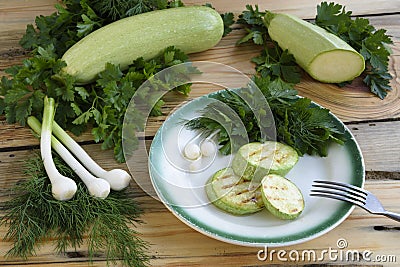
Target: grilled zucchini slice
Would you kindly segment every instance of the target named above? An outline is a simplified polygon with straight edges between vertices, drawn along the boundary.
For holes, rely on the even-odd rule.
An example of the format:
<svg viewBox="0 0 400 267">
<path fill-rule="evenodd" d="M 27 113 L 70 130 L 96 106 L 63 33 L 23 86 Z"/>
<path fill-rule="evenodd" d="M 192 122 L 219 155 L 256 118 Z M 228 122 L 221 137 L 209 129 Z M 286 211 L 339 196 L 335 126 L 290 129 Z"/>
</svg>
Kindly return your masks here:
<svg viewBox="0 0 400 267">
<path fill-rule="evenodd" d="M 263 209 L 264 205 L 261 195 L 260 186 L 249 181 L 245 181 L 235 174 L 231 167 L 227 167 L 216 172 L 209 180 L 206 185 L 206 192 L 209 199 L 216 207 L 222 210 L 235 215 L 242 215 L 255 213 Z"/>
<path fill-rule="evenodd" d="M 300 215 L 304 208 L 304 199 L 302 194 L 299 188 L 292 182 L 286 178 L 275 174 L 271 174 L 264 177 L 261 182 L 261 188 L 262 198 L 264 202 L 266 209 L 274 215 L 279 218 L 288 220 L 297 218 Z"/>
<path fill-rule="evenodd" d="M 235 173 L 246 180 L 250 180 L 254 179 L 255 182 L 260 182 L 263 177 L 268 174 L 277 174 L 283 176 L 287 174 L 294 166 L 298 160 L 298 154 L 292 147 L 278 142 L 268 141 L 263 143 L 255 142 L 244 145 L 239 149 L 232 162 L 232 167 Z"/>
</svg>

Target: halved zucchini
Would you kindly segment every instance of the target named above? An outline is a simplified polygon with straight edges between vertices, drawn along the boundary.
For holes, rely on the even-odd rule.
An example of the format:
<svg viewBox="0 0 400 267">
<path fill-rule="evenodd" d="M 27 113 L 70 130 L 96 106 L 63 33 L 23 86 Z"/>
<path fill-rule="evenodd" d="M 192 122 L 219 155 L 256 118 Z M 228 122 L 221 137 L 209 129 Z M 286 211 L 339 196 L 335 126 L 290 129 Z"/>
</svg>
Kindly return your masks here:
<svg viewBox="0 0 400 267">
<path fill-rule="evenodd" d="M 244 145 L 239 149 L 232 162 L 232 167 L 235 173 L 246 180 L 250 180 L 254 179 L 255 182 L 260 182 L 263 177 L 268 174 L 278 174 L 284 176 L 294 167 L 298 160 L 298 154 L 292 147 L 278 142 L 270 141 L 262 143 L 255 142 Z"/>
<path fill-rule="evenodd" d="M 255 185 L 254 183 L 242 179 L 234 173 L 232 169 L 228 167 L 217 171 L 209 180 L 206 185 L 206 192 L 209 199 L 215 206 L 222 210 L 235 215 L 243 215 L 257 212 L 264 208 L 264 206 L 261 195 L 259 184 Z"/>
<path fill-rule="evenodd" d="M 274 14 L 268 12 L 265 18 L 265 23 L 268 29 L 268 33 L 273 40 L 276 41 L 283 50 L 288 50 L 294 57 L 297 63 L 316 80 L 328 83 L 339 83 L 352 80 L 363 72 L 365 68 L 365 61 L 362 55 L 355 50 L 348 44 L 344 40 L 320 27 L 295 16 L 287 14 Z"/>
<path fill-rule="evenodd" d="M 304 201 L 303 196 L 299 188 L 292 182 L 286 178 L 275 174 L 271 174 L 264 177 L 261 183 L 262 198 L 264 202 L 266 208 L 274 215 L 279 218 L 284 219 L 295 219 L 300 215 L 304 208 Z"/>
</svg>

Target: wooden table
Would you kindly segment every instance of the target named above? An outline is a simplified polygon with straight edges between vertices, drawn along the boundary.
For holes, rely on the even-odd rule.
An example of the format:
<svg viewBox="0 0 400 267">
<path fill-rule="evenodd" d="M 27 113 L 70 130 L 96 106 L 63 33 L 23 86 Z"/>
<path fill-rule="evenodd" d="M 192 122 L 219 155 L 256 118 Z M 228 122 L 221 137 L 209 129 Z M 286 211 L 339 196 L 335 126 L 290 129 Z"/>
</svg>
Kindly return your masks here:
<svg viewBox="0 0 400 267">
<path fill-rule="evenodd" d="M 346 6 L 354 15 L 369 18 L 373 25 L 379 28 L 386 28 L 394 40 L 393 51 L 390 61 L 390 72 L 394 77 L 391 83 L 393 90 L 383 101 L 373 95 L 358 81 L 343 88 L 317 82 L 306 76 L 297 87 L 301 95 L 306 96 L 326 107 L 343 120 L 355 136 L 364 155 L 366 170 L 366 188 L 376 194 L 390 211 L 400 212 L 400 130 L 400 1 L 370 0 L 361 1 L 343 0 L 339 2 Z M 272 263 L 260 261 L 257 257 L 258 248 L 237 246 L 217 241 L 199 233 L 184 224 L 168 211 L 164 205 L 143 193 L 137 193 L 135 197 L 145 210 L 142 220 L 146 223 L 139 225 L 138 230 L 151 245 L 149 253 L 152 257 L 150 265 L 159 266 L 265 266 Z M 347 241 L 349 249 L 361 251 L 370 250 L 375 255 L 386 256 L 387 261 L 400 261 L 400 224 L 383 217 L 371 215 L 357 207 L 346 221 L 330 232 L 314 240 L 294 246 L 279 248 L 288 252 L 292 250 L 304 251 L 312 249 L 319 252 L 330 247 L 335 248 L 338 239 L 343 238 Z M 12 65 L 20 63 L 27 55 L 18 43 L 28 23 L 33 23 L 36 15 L 47 15 L 55 11 L 54 6 L 57 0 L 0 0 L 0 76 L 4 75 L 4 69 Z M 38 143 L 29 130 L 18 125 L 9 125 L 0 116 L 0 201 L 5 200 L 9 188 L 25 176 L 21 173 L 21 163 L 38 148 Z M 259 52 L 253 45 L 235 46 L 235 42 L 245 33 L 238 27 L 214 48 L 205 52 L 191 55 L 191 60 L 210 60 L 230 65 L 249 75 L 254 74 L 254 67 L 248 60 Z M 88 266 L 88 260 L 84 247 L 77 251 L 72 250 L 64 255 L 55 254 L 49 242 L 44 240 L 36 256 L 24 261 L 17 258 L 7 258 L 3 256 L 10 247 L 10 243 L 3 241 L 0 244 L 0 265 L 49 266 Z M 295 14 L 303 18 L 314 18 L 318 1 L 298 1 L 294 0 L 278 1 L 259 1 L 261 10 L 267 9 Z M 122 167 L 126 165 L 114 163 L 112 151 L 102 151 L 99 144 L 88 144 L 83 147 L 105 168 Z M 215 0 L 211 2 L 219 12 L 231 11 L 238 15 L 245 8 L 245 4 L 254 4 L 258 1 L 229 1 Z M 149 131 L 153 135 L 166 117 L 162 116 L 151 120 Z M 105 258 L 101 256 L 95 258 L 93 266 L 106 266 Z M 198 87 L 194 87 L 190 98 L 208 93 Z M 77 138 L 78 142 L 92 140 L 91 134 L 87 133 Z M 348 265 L 364 263 L 335 261 L 330 263 Z M 207 1 L 189 0 L 185 4 L 204 3 Z M 387 262 L 371 262 L 377 266 L 391 265 Z M 4 236 L 7 229 L 3 227 L 0 231 L 0 239 Z M 285 264 L 275 257 L 273 264 Z M 317 263 L 329 264 L 329 258 Z M 134 183 L 133 190 L 140 192 Z M 295 262 L 300 265 L 308 262 Z M 393 267 L 399 263 L 391 263 Z"/>
</svg>

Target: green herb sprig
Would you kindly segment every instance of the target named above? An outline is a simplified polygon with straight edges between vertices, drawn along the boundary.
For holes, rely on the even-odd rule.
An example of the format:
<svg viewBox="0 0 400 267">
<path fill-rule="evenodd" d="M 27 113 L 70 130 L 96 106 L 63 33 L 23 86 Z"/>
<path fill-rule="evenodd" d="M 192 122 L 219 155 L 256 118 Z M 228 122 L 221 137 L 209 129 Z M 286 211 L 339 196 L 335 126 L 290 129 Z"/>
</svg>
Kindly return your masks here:
<svg viewBox="0 0 400 267">
<path fill-rule="evenodd" d="M 89 260 L 93 260 L 94 256 L 104 253 L 108 264 L 122 262 L 124 266 L 133 266 L 138 267 L 147 266 L 149 258 L 147 252 L 148 245 L 133 228 L 141 222 L 139 218 L 142 212 L 135 200 L 125 192 L 113 192 L 105 199 L 95 198 L 89 195 L 86 187 L 75 174 L 58 156 L 54 155 L 54 161 L 60 173 L 73 179 L 77 182 L 78 188 L 76 195 L 69 201 L 56 201 L 51 192 L 51 186 L 39 154 L 36 154 L 27 161 L 25 172 L 31 178 L 16 185 L 13 191 L 13 197 L 2 204 L 2 215 L 0 225 L 9 226 L 4 239 L 13 243 L 12 247 L 6 255 L 26 258 L 36 254 L 36 250 L 40 245 L 40 241 L 46 239 L 53 240 L 55 248 L 58 253 L 65 253 L 71 248 L 76 250 L 83 245 L 87 245 Z"/>
<path fill-rule="evenodd" d="M 276 80 L 280 83 L 290 87 L 295 84 L 299 83 L 301 78 L 302 73 L 300 68 L 295 61 L 294 57 L 286 50 L 282 50 L 275 41 L 274 41 L 269 37 L 267 29 L 264 23 L 264 18 L 269 14 L 266 12 L 260 11 L 257 5 L 254 7 L 250 5 L 246 5 L 246 10 L 239 15 L 238 23 L 244 25 L 247 32 L 247 34 L 238 41 L 237 44 L 245 43 L 250 41 L 257 45 L 264 47 L 259 55 L 250 60 L 256 64 L 256 72 L 263 77 L 270 77 L 271 80 Z"/>
<path fill-rule="evenodd" d="M 276 137 L 278 141 L 285 143 L 293 147 L 297 151 L 299 155 L 310 154 L 317 154 L 321 156 L 327 156 L 328 148 L 332 142 L 336 142 L 342 145 L 345 140 L 344 133 L 344 129 L 334 124 L 330 118 L 329 110 L 313 104 L 310 99 L 298 97 L 295 89 L 277 79 L 273 80 L 269 77 L 254 77 L 254 81 L 263 94 L 267 101 L 272 112 L 276 130 Z M 231 142 L 232 138 L 240 138 L 244 139 L 247 137 L 250 142 L 263 142 L 259 127 L 252 110 L 234 91 L 224 90 L 210 96 L 222 102 L 238 114 L 243 123 L 246 127 L 246 132 L 247 136 L 230 136 L 229 134 L 235 135 L 238 131 L 222 127 L 221 124 L 210 118 L 215 118 L 217 110 L 212 103 L 203 108 L 199 117 L 185 122 L 185 126 L 189 129 L 196 130 L 201 130 L 208 134 L 219 129 L 218 140 L 219 145 L 221 145 L 220 152 L 225 155 L 234 152 L 237 147 Z M 234 122 L 225 121 L 225 125 L 234 125 Z M 247 91 L 247 88 L 240 88 L 239 90 Z"/>
<path fill-rule="evenodd" d="M 389 83 L 392 78 L 388 70 L 389 57 L 392 51 L 388 45 L 393 43 L 391 39 L 386 33 L 386 29 L 381 29 L 377 30 L 366 18 L 358 18 L 352 19 L 352 11 L 346 11 L 343 5 L 332 3 L 322 2 L 317 8 L 317 15 L 315 20 L 315 24 L 338 36 L 349 44 L 363 56 L 366 62 L 366 69 L 364 73 L 365 76 L 363 80 L 366 85 L 370 88 L 370 91 L 382 99 L 386 97 L 387 93 L 392 89 Z"/>
</svg>

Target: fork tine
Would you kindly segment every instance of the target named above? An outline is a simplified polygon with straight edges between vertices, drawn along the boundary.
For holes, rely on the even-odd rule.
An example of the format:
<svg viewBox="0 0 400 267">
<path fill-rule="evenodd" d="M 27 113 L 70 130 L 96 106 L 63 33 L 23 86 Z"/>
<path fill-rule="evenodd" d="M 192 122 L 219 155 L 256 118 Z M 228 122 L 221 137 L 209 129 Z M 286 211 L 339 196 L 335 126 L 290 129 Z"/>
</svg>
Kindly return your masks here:
<svg viewBox="0 0 400 267">
<path fill-rule="evenodd" d="M 355 186 L 338 182 L 329 181 L 315 180 L 313 184 L 312 183 L 313 188 L 311 192 L 310 196 L 320 196 L 325 197 L 332 198 L 345 201 L 361 206 L 365 205 L 366 201 L 367 193 L 362 189 Z"/>
<path fill-rule="evenodd" d="M 349 184 L 338 182 L 323 180 L 314 180 L 313 182 L 316 184 L 326 184 L 338 186 L 346 188 L 354 191 L 360 194 L 365 196 L 366 197 L 368 193 L 363 189 L 359 187 Z"/>
<path fill-rule="evenodd" d="M 310 195 L 310 196 L 314 196 L 330 198 L 349 202 L 357 205 L 362 206 L 365 204 L 365 200 L 357 198 L 342 191 L 338 191 L 317 189 L 312 189 Z"/>
<path fill-rule="evenodd" d="M 366 200 L 366 196 L 356 193 L 345 188 L 343 188 L 331 185 L 327 185 L 313 184 L 313 188 L 317 188 L 310 191 L 319 191 L 332 194 L 336 194 L 341 195 L 344 197 L 348 197 L 361 202 L 365 204 Z M 321 190 L 321 189 L 325 189 L 326 190 Z"/>
<path fill-rule="evenodd" d="M 343 197 L 338 195 L 326 193 L 312 193 L 311 191 L 310 196 L 321 197 L 327 198 L 334 199 L 347 202 L 354 204 L 359 205 L 359 203 L 356 203 L 351 200 L 351 199 Z"/>
<path fill-rule="evenodd" d="M 318 181 L 314 181 L 313 187 L 318 187 L 322 188 L 335 190 L 343 192 L 345 192 L 350 195 L 354 197 L 359 198 L 365 203 L 368 193 L 363 190 L 362 189 L 355 186 L 338 182 L 326 181 L 320 181 L 316 180 Z"/>
</svg>

